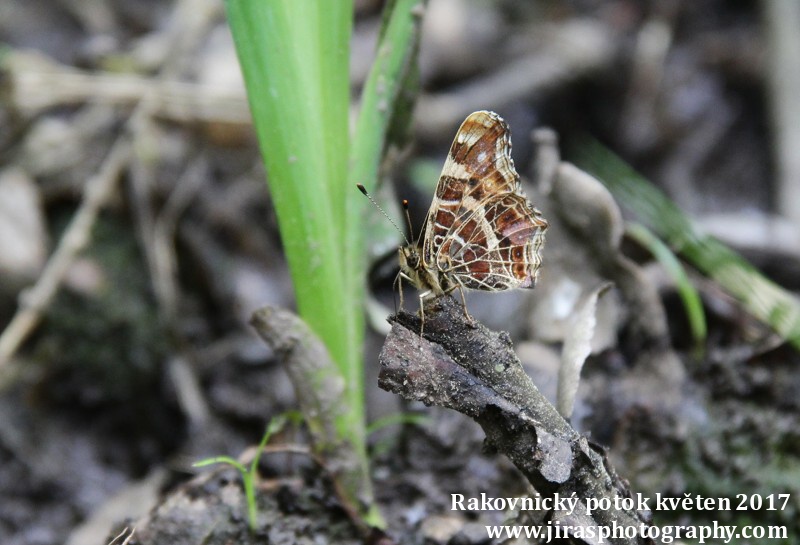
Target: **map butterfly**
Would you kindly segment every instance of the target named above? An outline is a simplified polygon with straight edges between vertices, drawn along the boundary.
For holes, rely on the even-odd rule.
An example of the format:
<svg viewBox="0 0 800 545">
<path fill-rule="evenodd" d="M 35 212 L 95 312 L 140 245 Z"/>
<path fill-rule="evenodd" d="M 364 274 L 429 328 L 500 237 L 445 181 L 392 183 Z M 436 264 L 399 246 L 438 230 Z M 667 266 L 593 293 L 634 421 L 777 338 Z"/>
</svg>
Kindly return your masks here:
<svg viewBox="0 0 800 545">
<path fill-rule="evenodd" d="M 441 173 L 427 218 L 422 243 L 407 244 L 399 249 L 400 272 L 398 282 L 406 280 L 424 292 L 419 295 L 422 310 L 424 299 L 450 293 L 456 289 L 460 291 L 465 310 L 464 289 L 491 291 L 502 291 L 517 288 L 534 288 L 542 260 L 539 251 L 543 244 L 548 223 L 524 195 L 511 155 L 510 131 L 504 120 L 494 112 L 478 111 L 469 115 L 458 130 Z M 402 308 L 404 298 L 400 289 L 400 304 Z M 421 309 L 422 324 L 424 329 L 424 314 Z"/>
</svg>

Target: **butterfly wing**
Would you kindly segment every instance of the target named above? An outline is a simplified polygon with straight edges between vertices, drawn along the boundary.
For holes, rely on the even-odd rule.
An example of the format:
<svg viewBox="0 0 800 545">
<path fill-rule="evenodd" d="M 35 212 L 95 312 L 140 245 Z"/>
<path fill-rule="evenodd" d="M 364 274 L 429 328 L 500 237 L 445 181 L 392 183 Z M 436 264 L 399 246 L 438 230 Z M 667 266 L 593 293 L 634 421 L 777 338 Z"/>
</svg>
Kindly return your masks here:
<svg viewBox="0 0 800 545">
<path fill-rule="evenodd" d="M 503 119 L 493 112 L 479 111 L 470 115 L 461 126 L 450 149 L 427 219 L 423 250 L 423 258 L 427 267 L 434 268 L 467 288 L 494 291 L 534 285 L 541 260 L 538 252 L 543 243 L 547 223 L 521 192 L 520 181 L 510 155 L 511 146 L 509 129 Z"/>
<path fill-rule="evenodd" d="M 507 193 L 488 198 L 483 204 L 482 214 L 475 214 L 455 228 L 441 251 L 440 261 L 449 265 L 443 272 L 454 277 L 458 283 L 469 289 L 496 291 L 518 288 L 532 288 L 535 284 L 541 262 L 539 251 L 543 244 L 547 223 L 541 215 L 524 196 L 514 193 Z"/>
</svg>

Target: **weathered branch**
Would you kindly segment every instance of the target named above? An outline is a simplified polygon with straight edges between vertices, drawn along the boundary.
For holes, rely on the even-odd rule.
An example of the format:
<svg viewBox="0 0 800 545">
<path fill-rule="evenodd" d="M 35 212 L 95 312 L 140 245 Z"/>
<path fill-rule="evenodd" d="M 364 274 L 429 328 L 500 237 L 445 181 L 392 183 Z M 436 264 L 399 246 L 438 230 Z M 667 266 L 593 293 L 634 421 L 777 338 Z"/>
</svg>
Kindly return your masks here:
<svg viewBox="0 0 800 545">
<path fill-rule="evenodd" d="M 371 501 L 370 497 L 352 498 L 346 491 L 356 489 L 354 483 L 363 482 L 365 476 L 360 473 L 361 467 L 350 443 L 342 435 L 337 423 L 346 413 L 344 380 L 330 356 L 324 344 L 297 315 L 283 309 L 267 306 L 255 312 L 252 317 L 251 324 L 260 336 L 276 353 L 281 360 L 293 385 L 300 408 L 312 437 L 312 445 L 315 453 L 325 460 L 325 466 L 333 475 L 338 494 L 352 521 L 363 524 L 358 514 L 360 503 Z"/>
<path fill-rule="evenodd" d="M 426 306 L 424 338 L 419 336 L 420 322 L 419 317 L 403 312 L 389 319 L 393 326 L 381 352 L 379 382 L 380 387 L 409 399 L 456 410 L 476 420 L 486 433 L 487 442 L 510 459 L 542 495 L 566 497 L 573 495 L 582 500 L 574 512 L 555 510 L 548 514 L 551 521 L 575 527 L 606 526 L 640 527 L 647 524 L 648 513 L 613 508 L 615 497 L 623 498 L 631 495 L 628 487 L 616 474 L 601 450 L 593 446 L 563 419 L 525 373 L 513 350 L 510 339 L 505 332 L 493 332 L 467 319 L 461 306 L 449 297 L 440 297 Z M 584 501 L 589 498 L 610 500 L 612 508 L 588 513 Z M 643 536 L 632 539 L 611 539 L 610 543 L 629 544 L 645 544 L 653 542 Z"/>
</svg>

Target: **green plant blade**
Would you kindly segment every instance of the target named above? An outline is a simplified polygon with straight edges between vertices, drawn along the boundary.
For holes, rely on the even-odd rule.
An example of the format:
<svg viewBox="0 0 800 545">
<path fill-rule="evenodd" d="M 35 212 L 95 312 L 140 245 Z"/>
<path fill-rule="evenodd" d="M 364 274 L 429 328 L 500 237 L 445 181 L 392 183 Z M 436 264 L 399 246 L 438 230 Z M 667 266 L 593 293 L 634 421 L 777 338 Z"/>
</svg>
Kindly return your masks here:
<svg viewBox="0 0 800 545">
<path fill-rule="evenodd" d="M 363 88 L 359 112 L 350 159 L 350 193 L 356 197 L 346 200 L 347 217 L 350 221 L 347 232 L 349 253 L 346 261 L 354 270 L 363 270 L 365 266 L 363 214 L 367 202 L 355 189 L 356 184 L 363 184 L 369 192 L 375 193 L 381 160 L 391 134 L 400 134 L 410 121 L 410 116 L 399 119 L 406 110 L 409 97 L 416 92 L 417 57 L 422 11 L 427 2 L 423 0 L 391 0 L 386 6 L 374 63 Z M 351 273 L 345 276 L 363 286 L 363 276 Z"/>
<path fill-rule="evenodd" d="M 192 467 L 200 468 L 221 463 L 227 464 L 232 466 L 243 473 L 247 473 L 247 468 L 235 459 L 228 456 L 216 456 L 218 457 L 207 458 L 196 462 L 192 464 Z"/>
<path fill-rule="evenodd" d="M 350 443 L 361 462 L 361 475 L 368 475 L 364 434 L 363 369 L 362 343 L 363 333 L 363 311 L 345 288 L 345 201 L 348 197 L 349 113 L 349 43 L 352 26 L 352 2 L 348 0 L 334 2 L 241 0 L 227 0 L 226 7 L 247 89 L 253 118 L 268 176 L 268 181 L 293 282 L 299 314 L 314 332 L 322 339 L 345 382 L 346 410 L 335 419 L 338 436 Z M 368 482 L 361 482 L 361 489 L 346 491 L 352 498 L 370 496 Z"/>
<path fill-rule="evenodd" d="M 342 325 L 350 319 L 349 305 L 340 297 L 343 273 L 341 243 L 344 226 L 341 213 L 346 182 L 349 139 L 347 116 L 349 101 L 348 63 L 347 55 L 352 13 L 351 2 L 344 1 L 325 4 L 306 1 L 291 2 L 240 0 L 228 0 L 226 6 L 246 84 L 251 108 L 269 179 L 269 184 L 294 285 L 300 315 L 326 343 L 334 359 L 340 366 L 353 365 L 354 349 L 342 332 Z"/>
<path fill-rule="evenodd" d="M 402 425 L 411 424 L 419 426 L 423 426 L 431 421 L 431 417 L 427 415 L 410 413 L 393 413 L 385 416 L 376 420 L 369 425 L 367 429 L 367 434 L 372 434 L 391 426 L 396 425 Z"/>
<path fill-rule="evenodd" d="M 265 432 L 257 448 L 249 469 L 249 473 L 253 476 L 255 476 L 262 453 L 272 435 L 281 431 L 288 421 L 286 414 L 280 414 L 270 419 Z"/>
<path fill-rule="evenodd" d="M 692 284 L 679 260 L 665 244 L 648 229 L 641 224 L 631 223 L 627 225 L 627 233 L 648 250 L 662 265 L 674 281 L 685 310 L 695 344 L 699 349 L 705 341 L 707 330 L 705 316 L 701 299 L 697 291 Z"/>
<path fill-rule="evenodd" d="M 383 24 L 377 48 L 376 58 L 362 92 L 360 108 L 350 159 L 349 197 L 345 204 L 347 223 L 344 267 L 344 285 L 350 301 L 360 309 L 364 309 L 365 291 L 365 272 L 367 268 L 367 257 L 363 219 L 367 201 L 356 189 L 356 184 L 360 183 L 373 193 L 375 189 L 381 160 L 393 122 L 399 122 L 396 118 L 398 104 L 405 103 L 401 98 L 409 85 L 414 81 L 422 10 L 426 2 L 422 0 L 393 0 L 385 7 Z"/>
<path fill-rule="evenodd" d="M 578 164 L 595 175 L 604 183 L 619 202 L 631 210 L 652 230 L 699 270 L 714 280 L 741 303 L 744 308 L 760 321 L 766 324 L 794 346 L 800 350 L 800 300 L 764 276 L 746 260 L 716 239 L 698 232 L 688 217 L 665 195 L 609 150 L 596 142 L 588 142 L 579 150 Z"/>
<path fill-rule="evenodd" d="M 347 414 L 337 420 L 337 431 L 363 458 L 363 475 L 367 476 L 366 465 L 362 347 L 363 343 L 366 258 L 362 220 L 364 201 L 353 186 L 357 180 L 372 188 L 402 89 L 413 79 L 421 0 L 395 0 L 388 5 L 375 65 L 364 88 L 356 137 L 351 151 L 348 127 L 349 87 L 349 40 L 352 28 L 352 0 L 329 2 L 261 0 L 227 0 L 226 7 L 242 69 L 294 286 L 300 316 L 325 343 L 347 385 Z M 376 511 L 366 512 L 367 522 L 381 523 Z"/>
</svg>

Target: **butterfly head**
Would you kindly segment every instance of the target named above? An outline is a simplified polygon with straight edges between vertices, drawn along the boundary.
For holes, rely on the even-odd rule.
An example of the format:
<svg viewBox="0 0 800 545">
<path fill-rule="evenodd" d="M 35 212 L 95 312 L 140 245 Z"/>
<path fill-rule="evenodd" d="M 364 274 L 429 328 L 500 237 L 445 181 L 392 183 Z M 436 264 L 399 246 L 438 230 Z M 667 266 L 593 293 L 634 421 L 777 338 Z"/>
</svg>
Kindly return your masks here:
<svg viewBox="0 0 800 545">
<path fill-rule="evenodd" d="M 398 251 L 399 255 L 399 259 L 400 269 L 403 274 L 416 285 L 420 284 L 419 280 L 420 272 L 422 268 L 422 262 L 418 246 L 409 244 L 405 246 L 401 246 Z"/>
<path fill-rule="evenodd" d="M 449 285 L 447 277 L 443 275 L 438 274 L 436 270 L 426 265 L 422 257 L 419 246 L 415 244 L 409 244 L 400 247 L 398 251 L 399 257 L 400 275 L 414 285 L 417 289 L 427 290 L 434 294 L 438 294 L 445 293 Z"/>
</svg>

